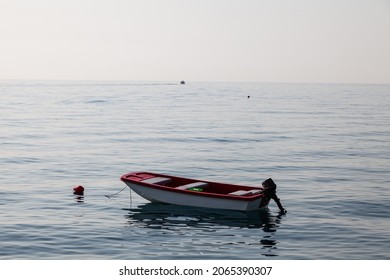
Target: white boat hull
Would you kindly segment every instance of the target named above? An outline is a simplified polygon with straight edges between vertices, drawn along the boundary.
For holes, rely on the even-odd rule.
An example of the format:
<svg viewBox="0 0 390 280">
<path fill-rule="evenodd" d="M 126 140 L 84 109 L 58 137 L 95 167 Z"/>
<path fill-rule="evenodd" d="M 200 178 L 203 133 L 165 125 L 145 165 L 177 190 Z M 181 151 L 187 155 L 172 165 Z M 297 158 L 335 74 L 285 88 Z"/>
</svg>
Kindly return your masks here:
<svg viewBox="0 0 390 280">
<path fill-rule="evenodd" d="M 241 200 L 225 198 L 218 198 L 206 196 L 198 196 L 185 193 L 181 193 L 177 192 L 173 193 L 162 189 L 149 188 L 144 186 L 127 181 L 124 183 L 132 189 L 135 192 L 142 197 L 152 202 L 158 202 L 170 204 L 189 206 L 210 208 L 230 210 L 247 211 L 251 211 L 258 210 L 260 206 L 262 199 L 261 197 L 257 199 L 251 200 Z"/>
</svg>

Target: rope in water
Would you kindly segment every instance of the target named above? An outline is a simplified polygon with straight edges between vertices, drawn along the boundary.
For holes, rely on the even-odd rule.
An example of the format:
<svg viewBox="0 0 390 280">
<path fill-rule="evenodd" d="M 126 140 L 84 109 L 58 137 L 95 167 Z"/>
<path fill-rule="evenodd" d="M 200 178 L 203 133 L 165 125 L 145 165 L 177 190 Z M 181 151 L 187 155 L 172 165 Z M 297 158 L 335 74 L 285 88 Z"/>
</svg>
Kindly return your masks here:
<svg viewBox="0 0 390 280">
<path fill-rule="evenodd" d="M 106 197 L 110 199 L 111 197 L 116 195 L 120 193 L 125 189 L 128 187 L 126 186 L 119 191 L 111 195 L 105 195 Z"/>
<path fill-rule="evenodd" d="M 125 189 L 128 187 L 126 186 L 124 187 L 119 191 L 111 195 L 105 195 L 109 200 L 111 197 L 116 195 L 120 193 Z M 129 188 L 130 192 L 130 210 L 132 207 L 132 193 L 131 188 Z"/>
</svg>

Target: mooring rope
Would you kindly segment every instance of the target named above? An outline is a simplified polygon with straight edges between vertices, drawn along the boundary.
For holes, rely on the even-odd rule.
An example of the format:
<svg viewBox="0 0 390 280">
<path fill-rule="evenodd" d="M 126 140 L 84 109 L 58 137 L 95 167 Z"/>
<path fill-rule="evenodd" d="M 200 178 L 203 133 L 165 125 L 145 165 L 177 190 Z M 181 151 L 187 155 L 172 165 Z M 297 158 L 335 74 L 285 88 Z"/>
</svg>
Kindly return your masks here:
<svg viewBox="0 0 390 280">
<path fill-rule="evenodd" d="M 125 189 L 128 187 L 126 186 L 124 187 L 119 191 L 111 195 L 103 195 L 105 196 L 109 199 L 113 196 L 114 196 L 120 193 Z M 132 192 L 131 188 L 129 188 L 130 198 L 130 210 L 132 207 Z"/>
<path fill-rule="evenodd" d="M 110 199 L 111 197 L 116 195 L 120 193 L 126 188 L 128 187 L 126 186 L 119 191 L 111 195 L 105 195 L 106 197 Z"/>
</svg>

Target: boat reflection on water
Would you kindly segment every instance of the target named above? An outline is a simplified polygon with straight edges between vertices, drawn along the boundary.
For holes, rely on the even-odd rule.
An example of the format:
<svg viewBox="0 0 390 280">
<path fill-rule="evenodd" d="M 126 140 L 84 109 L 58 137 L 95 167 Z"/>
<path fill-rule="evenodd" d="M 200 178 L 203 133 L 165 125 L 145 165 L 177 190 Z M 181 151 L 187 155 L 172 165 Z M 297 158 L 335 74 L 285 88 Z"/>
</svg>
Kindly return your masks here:
<svg viewBox="0 0 390 280">
<path fill-rule="evenodd" d="M 154 203 L 148 203 L 132 208 L 123 209 L 127 211 L 126 215 L 128 226 L 132 227 L 164 230 L 179 231 L 184 234 L 196 230 L 204 231 L 209 233 L 222 231 L 226 234 L 237 235 L 237 230 L 246 229 L 259 229 L 262 234 L 251 231 L 252 239 L 252 245 L 262 246 L 264 256 L 278 256 L 275 254 L 277 243 L 275 233 L 281 222 L 283 215 L 274 215 L 268 208 L 257 211 L 243 212 L 237 211 L 201 208 Z M 230 228 L 232 231 L 225 231 Z"/>
<path fill-rule="evenodd" d="M 283 215 L 274 216 L 268 209 L 263 209 L 256 211 L 243 212 L 239 211 L 225 210 L 202 208 L 154 203 L 148 203 L 129 209 L 123 209 L 129 211 L 127 215 L 129 225 L 136 225 L 139 227 L 149 227 L 156 228 L 157 224 L 163 227 L 167 225 L 171 226 L 175 224 L 186 225 L 190 227 L 203 227 L 207 224 L 238 228 L 260 228 L 267 232 L 271 232 L 275 231 L 279 224 Z"/>
</svg>

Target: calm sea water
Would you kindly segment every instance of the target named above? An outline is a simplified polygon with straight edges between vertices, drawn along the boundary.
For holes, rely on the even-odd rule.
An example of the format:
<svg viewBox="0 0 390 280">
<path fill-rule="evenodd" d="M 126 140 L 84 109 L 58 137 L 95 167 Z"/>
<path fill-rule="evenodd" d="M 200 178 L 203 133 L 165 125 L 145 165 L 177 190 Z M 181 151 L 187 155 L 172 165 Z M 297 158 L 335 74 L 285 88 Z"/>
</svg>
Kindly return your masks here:
<svg viewBox="0 0 390 280">
<path fill-rule="evenodd" d="M 165 83 L 70 81 L 0 81 L 0 259 L 390 259 L 390 85 L 282 84 L 240 83 Z M 278 194 L 289 213 L 280 215 L 275 204 L 271 203 L 268 211 L 245 213 L 152 204 L 126 189 L 110 198 L 125 186 L 118 178 L 129 171 L 152 171 L 201 179 L 257 186 L 271 176 L 278 185 Z M 86 189 L 84 197 L 73 196 L 72 188 L 82 184 Z"/>
</svg>

